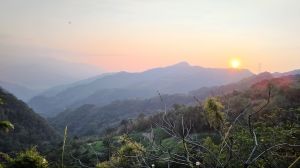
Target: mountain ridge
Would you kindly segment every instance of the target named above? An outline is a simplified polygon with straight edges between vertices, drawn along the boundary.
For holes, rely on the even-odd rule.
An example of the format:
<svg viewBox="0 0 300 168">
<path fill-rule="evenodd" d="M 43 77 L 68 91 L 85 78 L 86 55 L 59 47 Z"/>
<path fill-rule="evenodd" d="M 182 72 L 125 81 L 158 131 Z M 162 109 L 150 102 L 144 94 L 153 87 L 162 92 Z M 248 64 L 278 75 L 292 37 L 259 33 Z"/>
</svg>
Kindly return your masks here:
<svg viewBox="0 0 300 168">
<path fill-rule="evenodd" d="M 76 85 L 70 88 L 65 89 L 53 97 L 37 96 L 29 101 L 29 105 L 38 112 L 46 116 L 53 116 L 67 108 L 79 107 L 84 102 L 88 104 L 93 102 L 86 101 L 92 96 L 101 98 L 101 94 L 110 90 L 116 89 L 120 89 L 126 94 L 119 96 L 115 93 L 118 91 L 112 92 L 112 95 L 108 95 L 109 99 L 104 100 L 107 102 L 94 100 L 93 104 L 100 104 L 104 105 L 115 100 L 120 100 L 120 97 L 124 97 L 128 99 L 135 98 L 148 98 L 156 95 L 158 91 L 168 94 L 185 93 L 191 90 L 199 88 L 203 86 L 215 86 L 234 82 L 254 74 L 247 70 L 220 69 L 216 68 L 205 68 L 196 66 L 192 66 L 185 62 L 182 62 L 177 64 L 165 67 L 155 68 L 141 72 L 135 73 L 125 72 L 113 73 L 115 74 L 105 76 L 90 83 L 80 85 Z M 98 95 L 94 96 L 96 92 Z"/>
<path fill-rule="evenodd" d="M 129 100 L 115 101 L 107 105 L 101 107 L 94 105 L 84 105 L 74 109 L 75 110 L 69 109 L 62 112 L 55 117 L 50 119 L 50 121 L 56 129 L 62 130 L 68 122 L 70 134 L 78 136 L 95 135 L 101 134 L 106 128 L 113 127 L 123 120 L 134 118 L 141 114 L 150 115 L 156 112 L 164 111 L 164 104 L 166 104 L 167 109 L 171 108 L 175 104 L 196 105 L 194 104 L 199 103 L 194 99 L 196 98 L 201 101 L 210 96 L 217 96 L 226 95 L 231 93 L 235 91 L 242 92 L 248 89 L 252 86 L 263 81 L 277 79 L 272 76 L 272 73 L 265 72 L 260 74 L 249 77 L 241 80 L 235 83 L 227 84 L 229 85 L 216 86 L 208 88 L 202 88 L 198 90 L 193 91 L 188 94 L 174 94 L 166 95 L 164 94 L 145 99 L 133 99 Z"/>
<path fill-rule="evenodd" d="M 4 81 L 0 81 L 0 86 L 4 89 L 14 94 L 17 98 L 22 100 L 26 102 L 27 101 L 33 97 L 39 94 L 40 92 L 40 90 L 34 90 L 18 84 L 16 84 L 9 82 Z"/>
</svg>

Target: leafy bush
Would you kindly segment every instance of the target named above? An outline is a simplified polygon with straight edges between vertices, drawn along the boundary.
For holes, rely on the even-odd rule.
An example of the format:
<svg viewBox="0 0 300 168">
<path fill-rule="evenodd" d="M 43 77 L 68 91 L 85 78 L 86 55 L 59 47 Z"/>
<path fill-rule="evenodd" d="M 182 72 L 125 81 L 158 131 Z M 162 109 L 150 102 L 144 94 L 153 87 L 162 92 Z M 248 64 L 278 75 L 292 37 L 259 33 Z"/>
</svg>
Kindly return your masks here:
<svg viewBox="0 0 300 168">
<path fill-rule="evenodd" d="M 16 158 L 11 161 L 8 165 L 7 167 L 10 168 L 48 168 L 48 163 L 46 159 L 42 156 L 40 155 L 36 149 L 37 148 L 32 148 L 28 150 L 20 153 L 16 156 Z"/>
<path fill-rule="evenodd" d="M 106 161 L 98 164 L 97 165 L 96 167 L 99 168 L 112 168 L 113 166 L 109 163 L 111 162 Z"/>
<path fill-rule="evenodd" d="M 110 161 L 106 161 L 98 164 L 97 167 L 97 168 L 101 168 L 120 167 L 140 167 L 139 159 L 137 159 L 141 156 L 143 156 L 146 151 L 144 147 L 140 144 L 134 141 L 130 138 L 127 136 L 125 135 L 120 137 L 120 142 L 122 145 L 118 150 L 113 156 Z"/>
<path fill-rule="evenodd" d="M 221 111 L 224 109 L 224 108 L 222 104 L 215 98 L 209 98 L 205 100 L 204 106 L 205 114 L 207 119 L 210 126 L 216 129 L 218 129 L 222 127 L 224 122 L 224 112 Z"/>
</svg>

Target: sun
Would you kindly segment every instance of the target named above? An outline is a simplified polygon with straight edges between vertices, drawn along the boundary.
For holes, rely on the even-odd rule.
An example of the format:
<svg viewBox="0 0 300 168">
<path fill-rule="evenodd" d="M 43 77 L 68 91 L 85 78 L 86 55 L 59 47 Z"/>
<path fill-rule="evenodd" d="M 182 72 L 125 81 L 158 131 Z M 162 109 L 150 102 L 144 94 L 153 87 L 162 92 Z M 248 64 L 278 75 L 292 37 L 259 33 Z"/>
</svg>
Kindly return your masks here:
<svg viewBox="0 0 300 168">
<path fill-rule="evenodd" d="M 240 68 L 241 63 L 239 59 L 232 59 L 230 62 L 230 64 L 231 68 L 236 69 Z"/>
</svg>

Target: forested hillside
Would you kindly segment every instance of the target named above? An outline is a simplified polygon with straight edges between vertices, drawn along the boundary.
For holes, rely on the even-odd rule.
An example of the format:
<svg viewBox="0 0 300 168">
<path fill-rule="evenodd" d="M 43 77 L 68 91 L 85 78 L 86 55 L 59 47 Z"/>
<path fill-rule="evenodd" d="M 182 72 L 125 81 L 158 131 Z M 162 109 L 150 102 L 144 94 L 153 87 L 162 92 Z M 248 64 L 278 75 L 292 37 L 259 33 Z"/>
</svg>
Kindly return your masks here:
<svg viewBox="0 0 300 168">
<path fill-rule="evenodd" d="M 165 107 L 162 102 L 161 98 L 165 101 L 167 110 L 175 104 L 195 105 L 197 103 L 196 99 L 203 100 L 209 96 L 217 96 L 227 94 L 233 91 L 242 91 L 250 88 L 250 86 L 260 81 L 273 78 L 270 73 L 263 73 L 258 75 L 254 75 L 248 78 L 246 78 L 238 82 L 229 84 L 227 85 L 211 87 L 207 87 L 192 91 L 188 94 L 179 94 L 163 95 L 159 96 L 160 92 L 156 92 L 156 96 L 151 98 L 145 99 L 132 99 L 116 101 L 102 107 L 102 106 L 96 103 L 96 105 L 84 105 L 74 110 L 73 109 L 69 109 L 57 115 L 56 117 L 49 119 L 52 125 L 58 129 L 62 131 L 67 124 L 69 127 L 69 134 L 78 136 L 87 135 L 99 135 L 107 128 L 114 126 L 124 120 L 132 119 L 136 117 L 141 114 L 148 115 L 163 111 Z M 104 99 L 106 98 L 106 94 L 99 95 Z M 122 94 L 121 90 L 120 92 L 115 92 Z"/>
<path fill-rule="evenodd" d="M 0 153 L 4 160 L 0 164 L 11 168 L 15 165 L 38 164 L 48 167 L 68 167 L 72 168 L 91 167 L 103 168 L 126 167 L 130 168 L 141 167 L 172 167 L 176 168 L 195 167 L 243 167 L 296 167 L 300 166 L 298 160 L 300 152 L 300 119 L 300 75 L 293 75 L 274 78 L 270 73 L 263 73 L 237 82 L 217 87 L 203 88 L 193 91 L 188 94 L 176 94 L 164 95 L 157 91 L 157 96 L 146 99 L 131 99 L 113 102 L 104 106 L 99 106 L 87 104 L 75 109 L 69 109 L 50 119 L 50 123 L 62 134 L 65 130 L 64 140 L 49 126 L 47 121 L 34 112 L 24 103 L 3 89 L 0 90 L 0 121 L 11 121 L 14 129 L 8 132 L 4 131 L 0 132 L 1 137 L 0 144 L 0 152 L 13 153 L 26 150 L 11 158 L 14 154 L 7 155 Z M 42 151 L 46 155 L 47 161 L 36 150 Z M 31 162 L 25 161 L 28 157 L 35 161 Z M 30 148 L 34 146 L 38 148 Z"/>
<path fill-rule="evenodd" d="M 14 96 L 1 88 L 0 89 L 0 121 L 9 121 L 14 125 L 14 130 L 7 133 L 0 130 L 0 152 L 11 152 L 23 150 L 33 146 L 37 146 L 41 150 L 45 149 L 50 143 L 58 139 L 58 135 L 54 129 L 50 126 L 47 121 L 34 112 L 23 102 L 19 100 Z"/>
<path fill-rule="evenodd" d="M 102 107 L 98 107 L 95 105 L 84 105 L 74 110 L 67 110 L 57 115 L 56 117 L 49 119 L 50 123 L 56 128 L 61 131 L 62 131 L 67 124 L 69 128 L 69 134 L 75 136 L 80 136 L 101 135 L 105 129 L 116 126 L 123 120 L 133 119 L 142 114 L 149 115 L 158 112 L 163 111 L 164 107 L 159 96 L 148 99 L 134 99 L 130 100 L 116 101 L 107 105 Z M 173 104 L 175 102 L 182 104 L 191 104 L 195 103 L 194 98 L 190 96 L 178 94 L 176 95 L 164 95 L 163 97 L 168 104 L 167 108 L 170 108 Z"/>
<path fill-rule="evenodd" d="M 132 168 L 139 167 L 172 167 L 176 168 L 195 167 L 284 167 L 298 167 L 300 163 L 298 161 L 300 153 L 300 119 L 300 75 L 294 75 L 275 78 L 266 73 L 249 78 L 236 83 L 217 87 L 208 88 L 209 92 L 205 92 L 206 98 L 198 98 L 201 92 L 196 92 L 189 94 L 161 95 L 148 99 L 136 99 L 120 101 L 116 101 L 108 105 L 100 107 L 93 105 L 84 105 L 74 110 L 66 110 L 50 121 L 62 134 L 65 128 L 64 140 L 59 139 L 55 131 L 48 125 L 47 121 L 41 118 L 23 103 L 4 90 L 0 90 L 1 105 L 0 110 L 0 121 L 9 121 L 15 126 L 11 132 L 1 132 L 1 152 L 10 152 L 30 149 L 20 153 L 13 159 L 6 154 L 0 153 L 4 159 L 0 164 L 11 168 L 15 165 L 41 165 L 45 168 L 50 167 L 80 168 L 85 167 L 107 168 L 124 167 Z M 36 145 L 39 151 L 45 151 L 48 162 L 39 154 L 35 148 L 29 148 Z M 32 161 L 25 160 L 30 157 Z"/>
<path fill-rule="evenodd" d="M 102 138 L 94 138 L 85 140 L 76 138 L 68 141 L 69 147 L 65 150 L 73 156 L 66 159 L 78 161 L 72 164 L 69 162 L 68 166 L 73 167 L 97 166 L 97 168 L 124 167 L 163 167 L 173 167 L 177 168 L 190 167 L 273 167 L 285 168 L 289 166 L 294 167 L 300 166 L 298 161 L 300 153 L 300 133 L 299 129 L 300 119 L 300 76 L 285 76 L 287 77 L 276 78 L 259 82 L 244 91 L 234 91 L 228 94 L 217 97 L 211 97 L 193 106 L 179 105 L 175 105 L 169 110 L 147 116 L 143 115 L 139 115 L 136 119 L 122 121 L 119 126 L 107 130 Z M 168 102 L 162 97 L 163 104 Z"/>
</svg>

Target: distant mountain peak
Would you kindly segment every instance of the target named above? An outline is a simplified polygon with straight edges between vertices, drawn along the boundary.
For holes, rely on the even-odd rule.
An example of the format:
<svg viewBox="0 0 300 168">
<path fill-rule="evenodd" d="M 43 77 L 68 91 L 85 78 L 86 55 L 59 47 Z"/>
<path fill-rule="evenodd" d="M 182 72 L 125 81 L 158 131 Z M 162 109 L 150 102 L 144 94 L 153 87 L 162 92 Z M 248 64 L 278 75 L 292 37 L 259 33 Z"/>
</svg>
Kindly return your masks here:
<svg viewBox="0 0 300 168">
<path fill-rule="evenodd" d="M 273 75 L 269 72 L 265 71 L 266 72 L 262 72 L 258 74 L 256 75 L 258 76 L 271 76 Z"/>
<path fill-rule="evenodd" d="M 188 62 L 184 61 L 177 63 L 171 66 L 174 67 L 187 67 L 191 66 Z"/>
</svg>

